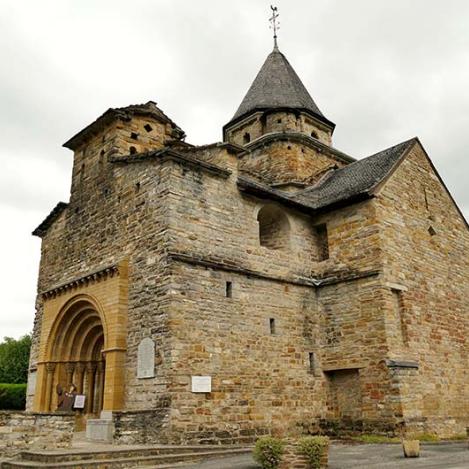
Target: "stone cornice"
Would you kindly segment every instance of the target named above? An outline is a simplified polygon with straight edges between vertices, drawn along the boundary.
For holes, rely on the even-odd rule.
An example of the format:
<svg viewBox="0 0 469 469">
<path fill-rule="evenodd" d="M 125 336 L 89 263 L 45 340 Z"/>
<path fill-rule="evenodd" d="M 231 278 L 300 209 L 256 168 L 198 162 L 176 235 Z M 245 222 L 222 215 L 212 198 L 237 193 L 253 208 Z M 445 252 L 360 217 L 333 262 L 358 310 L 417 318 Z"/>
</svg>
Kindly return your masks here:
<svg viewBox="0 0 469 469">
<path fill-rule="evenodd" d="M 246 152 L 240 155 L 241 156 L 247 155 L 252 151 L 258 148 L 277 141 L 290 141 L 297 142 L 331 156 L 342 162 L 348 163 L 352 163 L 356 161 L 356 159 L 348 155 L 309 136 L 299 132 L 273 132 L 271 133 L 265 134 L 246 145 Z"/>
<path fill-rule="evenodd" d="M 218 148 L 225 149 L 230 153 L 235 154 L 245 153 L 245 147 L 233 143 L 227 142 L 217 142 L 209 144 L 196 146 L 192 146 L 184 150 L 184 153 L 188 152 L 189 153 L 201 151 L 208 149 Z"/>
<path fill-rule="evenodd" d="M 240 191 L 261 198 L 266 198 L 277 202 L 281 204 L 305 213 L 311 214 L 316 214 L 334 210 L 336 209 L 372 198 L 374 196 L 367 192 L 363 192 L 352 195 L 344 199 L 325 206 L 316 206 L 304 199 L 301 201 L 293 197 L 297 193 L 289 193 L 285 191 L 279 190 L 242 175 L 237 177 L 237 185 Z"/>
<path fill-rule="evenodd" d="M 118 263 L 89 273 L 83 276 L 61 284 L 55 286 L 50 289 L 40 293 L 43 299 L 55 298 L 72 289 L 74 289 L 104 280 L 119 275 L 119 268 Z"/>
<path fill-rule="evenodd" d="M 318 278 L 299 276 L 283 277 L 253 270 L 222 260 L 206 259 L 185 253 L 175 252 L 169 252 L 168 256 L 171 260 L 193 265 L 225 271 L 271 281 L 315 288 L 319 288 L 325 286 L 377 276 L 382 272 L 380 270 L 358 271 L 349 270 L 334 274 L 327 277 Z"/>
<path fill-rule="evenodd" d="M 170 160 L 207 172 L 225 179 L 231 175 L 231 171 L 220 167 L 211 163 L 209 163 L 194 157 L 186 153 L 182 153 L 165 147 L 164 149 L 156 151 L 151 151 L 138 154 L 118 156 L 112 156 L 108 158 L 111 163 L 123 163 L 128 164 L 137 163 L 153 159 L 163 162 Z"/>
<path fill-rule="evenodd" d="M 282 106 L 274 107 L 269 107 L 259 106 L 233 119 L 223 126 L 223 132 L 224 138 L 228 131 L 235 127 L 239 127 L 241 123 L 248 122 L 254 115 L 258 116 L 260 114 L 261 116 L 280 112 L 286 112 L 298 115 L 302 114 L 319 123 L 323 127 L 330 130 L 333 134 L 336 125 L 324 116 L 313 111 L 307 108 L 301 107 Z"/>
</svg>

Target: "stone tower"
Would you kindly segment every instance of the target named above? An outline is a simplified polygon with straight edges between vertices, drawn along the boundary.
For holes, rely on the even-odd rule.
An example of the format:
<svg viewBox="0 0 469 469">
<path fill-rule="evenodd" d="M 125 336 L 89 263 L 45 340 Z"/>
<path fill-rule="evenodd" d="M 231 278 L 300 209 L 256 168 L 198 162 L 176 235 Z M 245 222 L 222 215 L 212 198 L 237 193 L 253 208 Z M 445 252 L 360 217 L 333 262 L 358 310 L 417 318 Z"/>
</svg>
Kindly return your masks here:
<svg viewBox="0 0 469 469">
<path fill-rule="evenodd" d="M 236 144 L 245 145 L 267 134 L 284 133 L 291 133 L 309 136 L 327 145 L 331 145 L 332 135 L 335 125 L 323 115 L 285 56 L 275 47 L 266 60 L 233 117 L 223 128 L 224 140 Z"/>
</svg>

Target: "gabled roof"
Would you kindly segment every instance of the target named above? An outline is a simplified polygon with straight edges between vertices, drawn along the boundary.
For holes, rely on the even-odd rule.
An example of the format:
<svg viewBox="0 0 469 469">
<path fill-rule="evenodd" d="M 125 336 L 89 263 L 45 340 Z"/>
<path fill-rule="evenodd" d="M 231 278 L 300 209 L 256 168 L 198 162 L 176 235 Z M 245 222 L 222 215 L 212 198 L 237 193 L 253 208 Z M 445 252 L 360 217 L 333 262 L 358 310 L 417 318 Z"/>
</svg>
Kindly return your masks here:
<svg viewBox="0 0 469 469">
<path fill-rule="evenodd" d="M 383 181 L 390 173 L 395 166 L 407 153 L 418 140 L 417 138 L 413 138 L 363 159 L 331 172 L 329 176 L 321 179 L 318 185 L 306 189 L 293 195 L 295 200 L 307 202 L 318 209 L 324 207 L 361 195 L 371 195 L 373 189 Z"/>
<path fill-rule="evenodd" d="M 252 111 L 290 108 L 306 111 L 312 114 L 316 117 L 330 126 L 334 128 L 334 124 L 325 118 L 285 56 L 276 47 L 267 58 L 233 117 L 226 127 L 232 123 L 241 119 Z"/>
<path fill-rule="evenodd" d="M 110 108 L 94 121 L 62 145 L 65 147 L 74 150 L 84 141 L 88 139 L 92 135 L 100 131 L 111 122 L 117 119 L 125 121 L 129 121 L 133 115 L 148 116 L 152 117 L 164 123 L 169 123 L 173 128 L 176 137 L 182 139 L 185 135 L 183 130 L 179 127 L 151 100 L 144 104 L 137 104 L 119 108 Z"/>
</svg>

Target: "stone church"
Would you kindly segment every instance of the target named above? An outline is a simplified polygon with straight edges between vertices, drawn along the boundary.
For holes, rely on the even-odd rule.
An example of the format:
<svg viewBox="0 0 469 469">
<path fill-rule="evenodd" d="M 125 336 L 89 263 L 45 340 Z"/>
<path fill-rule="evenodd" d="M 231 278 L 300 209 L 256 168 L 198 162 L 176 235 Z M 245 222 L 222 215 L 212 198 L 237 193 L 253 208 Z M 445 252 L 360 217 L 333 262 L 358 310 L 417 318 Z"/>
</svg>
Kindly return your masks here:
<svg viewBox="0 0 469 469">
<path fill-rule="evenodd" d="M 335 124 L 322 113 L 284 55 L 274 47 L 231 120 L 223 126 L 223 142 L 199 146 L 186 142 L 184 131 L 153 102 L 108 110 L 63 145 L 74 153 L 70 201 L 59 203 L 32 233 L 42 239 L 42 246 L 28 392 L 27 410 L 45 413 L 55 412 L 58 404 L 57 387 L 77 386 L 77 394 L 85 397 L 84 408 L 77 411 L 76 427 L 118 442 L 244 443 L 269 433 L 364 431 L 392 433 L 407 429 L 446 436 L 462 433 L 469 424 L 469 226 L 417 137 L 358 160 L 332 146 Z"/>
</svg>

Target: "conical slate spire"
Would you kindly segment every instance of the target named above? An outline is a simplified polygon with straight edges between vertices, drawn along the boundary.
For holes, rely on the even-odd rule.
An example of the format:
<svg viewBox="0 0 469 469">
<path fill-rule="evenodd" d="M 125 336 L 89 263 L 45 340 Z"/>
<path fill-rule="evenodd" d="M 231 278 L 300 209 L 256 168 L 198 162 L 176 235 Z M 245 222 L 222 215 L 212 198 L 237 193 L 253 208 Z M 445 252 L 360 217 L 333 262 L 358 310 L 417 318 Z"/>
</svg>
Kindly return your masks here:
<svg viewBox="0 0 469 469">
<path fill-rule="evenodd" d="M 230 122 L 232 122 L 249 113 L 258 110 L 263 110 L 279 108 L 288 108 L 299 109 L 311 112 L 322 120 L 328 122 L 313 100 L 305 87 L 285 56 L 275 47 L 273 51 L 269 54 L 261 69 L 252 84 L 238 109 Z"/>
</svg>

